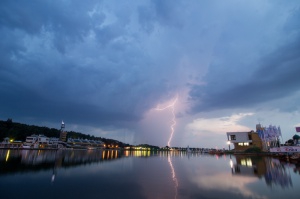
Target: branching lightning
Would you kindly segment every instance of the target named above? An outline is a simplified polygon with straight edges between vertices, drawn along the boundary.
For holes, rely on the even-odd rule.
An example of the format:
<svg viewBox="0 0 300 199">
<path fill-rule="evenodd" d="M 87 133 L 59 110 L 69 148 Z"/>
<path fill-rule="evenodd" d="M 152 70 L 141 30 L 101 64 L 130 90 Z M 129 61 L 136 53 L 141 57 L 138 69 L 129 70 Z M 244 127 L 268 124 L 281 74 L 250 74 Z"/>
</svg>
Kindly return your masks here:
<svg viewBox="0 0 300 199">
<path fill-rule="evenodd" d="M 178 95 L 176 95 L 176 98 L 169 104 L 163 107 L 157 106 L 158 107 L 154 110 L 156 110 L 160 111 L 165 110 L 170 108 L 172 113 L 172 122 L 170 127 L 171 131 L 171 133 L 168 141 L 167 146 L 170 146 L 170 143 L 172 139 L 174 132 L 174 128 L 176 124 L 175 109 L 175 105 L 178 99 Z"/>
<path fill-rule="evenodd" d="M 167 145 L 168 146 L 170 147 L 171 140 L 172 140 L 175 129 L 174 128 L 176 124 L 175 107 L 175 105 L 178 99 L 178 95 L 176 95 L 175 99 L 169 104 L 163 107 L 157 106 L 158 107 L 154 110 L 161 111 L 168 109 L 171 109 L 172 117 L 172 122 L 170 127 L 171 131 L 171 132 Z M 172 162 L 170 154 L 169 154 L 168 158 L 168 162 L 170 166 L 172 175 L 172 178 L 174 182 L 175 186 L 175 199 L 177 199 L 178 192 L 178 188 L 179 184 L 177 179 L 176 176 L 175 170 L 173 165 Z"/>
</svg>

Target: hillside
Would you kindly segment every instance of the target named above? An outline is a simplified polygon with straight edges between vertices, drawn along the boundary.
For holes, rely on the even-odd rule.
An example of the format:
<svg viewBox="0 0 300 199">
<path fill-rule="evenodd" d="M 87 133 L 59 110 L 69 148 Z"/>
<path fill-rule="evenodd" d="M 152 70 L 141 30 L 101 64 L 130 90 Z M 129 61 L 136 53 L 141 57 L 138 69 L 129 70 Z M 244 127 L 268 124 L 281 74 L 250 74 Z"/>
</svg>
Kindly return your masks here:
<svg viewBox="0 0 300 199">
<path fill-rule="evenodd" d="M 44 127 L 37 126 L 18 123 L 12 121 L 12 119 L 7 119 L 9 120 L 5 121 L 0 120 L 0 142 L 2 142 L 5 137 L 9 137 L 11 139 L 16 140 L 25 141 L 26 137 L 29 136 L 33 134 L 42 134 L 48 137 L 59 137 L 60 131 L 59 129 Z M 66 131 L 67 133 L 67 137 L 70 138 L 79 138 L 83 139 L 100 140 L 104 142 L 104 143 L 108 145 L 110 144 L 117 145 L 121 147 L 127 146 L 129 145 L 116 140 L 88 135 L 78 132 L 70 131 Z"/>
</svg>

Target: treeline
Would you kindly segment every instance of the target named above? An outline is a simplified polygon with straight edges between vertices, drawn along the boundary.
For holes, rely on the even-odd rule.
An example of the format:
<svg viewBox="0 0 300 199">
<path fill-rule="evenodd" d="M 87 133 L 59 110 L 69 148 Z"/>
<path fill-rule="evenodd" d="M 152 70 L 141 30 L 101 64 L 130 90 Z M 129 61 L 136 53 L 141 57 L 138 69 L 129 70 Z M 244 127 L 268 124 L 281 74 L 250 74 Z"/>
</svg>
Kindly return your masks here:
<svg viewBox="0 0 300 199">
<path fill-rule="evenodd" d="M 59 137 L 60 133 L 60 130 L 58 129 L 53 128 L 43 127 L 32 125 L 23 124 L 14 122 L 10 118 L 6 121 L 4 121 L 0 120 L 0 142 L 2 142 L 5 137 L 9 137 L 9 138 L 14 140 L 25 141 L 26 137 L 31 135 L 34 134 L 38 135 L 40 134 L 44 135 L 48 137 Z M 129 145 L 116 140 L 105 138 L 100 137 L 96 137 L 92 135 L 89 135 L 78 132 L 70 131 L 66 131 L 67 133 L 67 138 L 74 138 L 94 140 L 99 140 L 103 142 L 107 145 L 117 145 L 120 147 L 130 146 Z"/>
</svg>

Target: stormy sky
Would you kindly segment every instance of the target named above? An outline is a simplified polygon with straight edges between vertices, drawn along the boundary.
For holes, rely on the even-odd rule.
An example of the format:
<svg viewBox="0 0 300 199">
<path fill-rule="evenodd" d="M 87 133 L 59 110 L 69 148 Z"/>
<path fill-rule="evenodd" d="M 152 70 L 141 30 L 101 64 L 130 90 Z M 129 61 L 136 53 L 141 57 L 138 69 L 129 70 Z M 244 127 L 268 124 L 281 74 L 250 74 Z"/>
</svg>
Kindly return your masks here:
<svg viewBox="0 0 300 199">
<path fill-rule="evenodd" d="M 1 0 L 0 8 L 0 120 L 11 118 L 16 122 L 59 128 L 62 120 L 66 123 L 66 131 L 75 131 L 97 136 L 115 139 L 132 144 L 146 143 L 165 147 L 170 137 L 174 110 L 176 124 L 170 146 L 211 147 L 226 148 L 226 132 L 255 130 L 255 125 L 260 123 L 264 126 L 274 125 L 281 127 L 284 142 L 296 134 L 295 127 L 300 125 L 300 2 L 296 0 L 283 1 L 265 0 L 248 1 L 232 0 L 225 1 L 145 0 L 141 1 L 91 0 L 43 0 L 17 1 Z M 158 111 L 157 107 L 166 107 L 174 102 L 174 106 Z"/>
</svg>

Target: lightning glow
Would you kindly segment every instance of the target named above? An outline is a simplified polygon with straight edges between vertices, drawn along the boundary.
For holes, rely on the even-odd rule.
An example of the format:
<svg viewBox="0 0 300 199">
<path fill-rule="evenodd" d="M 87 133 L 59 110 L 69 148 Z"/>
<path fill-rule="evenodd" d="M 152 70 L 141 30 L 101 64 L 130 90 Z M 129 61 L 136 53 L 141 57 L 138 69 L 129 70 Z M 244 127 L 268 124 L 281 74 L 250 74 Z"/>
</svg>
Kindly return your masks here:
<svg viewBox="0 0 300 199">
<path fill-rule="evenodd" d="M 167 143 L 167 146 L 170 146 L 170 143 L 173 137 L 174 132 L 174 128 L 176 124 L 175 109 L 175 105 L 178 99 L 178 95 L 176 95 L 176 98 L 169 104 L 163 107 L 157 106 L 158 107 L 154 110 L 162 111 L 167 109 L 171 109 L 172 117 L 172 122 L 170 127 L 171 131 L 171 133 L 169 139 Z"/>
</svg>

